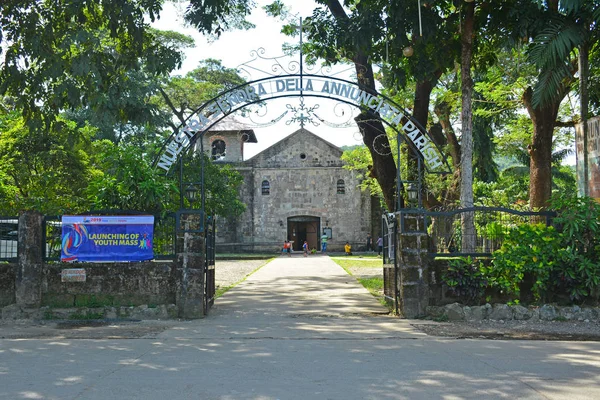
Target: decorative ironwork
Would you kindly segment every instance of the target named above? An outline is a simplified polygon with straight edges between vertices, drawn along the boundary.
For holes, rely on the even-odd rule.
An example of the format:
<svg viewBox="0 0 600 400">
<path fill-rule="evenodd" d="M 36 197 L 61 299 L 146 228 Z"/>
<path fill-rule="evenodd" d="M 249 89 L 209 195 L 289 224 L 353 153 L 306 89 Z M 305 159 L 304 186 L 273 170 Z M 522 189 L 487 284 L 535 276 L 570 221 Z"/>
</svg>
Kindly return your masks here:
<svg viewBox="0 0 600 400">
<path fill-rule="evenodd" d="M 301 128 L 303 128 L 307 122 L 312 124 L 315 127 L 321 124 L 315 120 L 316 117 L 313 111 L 319 108 L 319 103 L 311 107 L 306 107 L 304 101 L 304 97 L 300 96 L 300 107 L 295 107 L 289 104 L 285 105 L 293 114 L 290 120 L 286 121 L 286 126 L 296 122 L 300 123 Z"/>
<path fill-rule="evenodd" d="M 273 57 L 267 56 L 266 51 L 263 47 L 250 51 L 250 59 L 240 64 L 236 67 L 238 74 L 248 81 L 268 77 L 275 77 L 298 74 L 306 74 L 333 77 L 344 76 L 351 79 L 356 73 L 353 65 L 345 65 L 342 67 L 334 69 L 331 65 L 312 63 L 307 63 L 302 53 L 299 59 L 290 59 L 291 54 L 285 54 Z"/>
</svg>

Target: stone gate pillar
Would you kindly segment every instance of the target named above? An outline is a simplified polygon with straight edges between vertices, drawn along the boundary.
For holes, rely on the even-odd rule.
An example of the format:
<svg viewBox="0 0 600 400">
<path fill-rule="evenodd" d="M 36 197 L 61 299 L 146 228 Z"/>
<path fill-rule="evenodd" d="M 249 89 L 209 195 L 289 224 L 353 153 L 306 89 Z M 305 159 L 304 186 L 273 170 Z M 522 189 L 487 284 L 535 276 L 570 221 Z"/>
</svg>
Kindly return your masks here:
<svg viewBox="0 0 600 400">
<path fill-rule="evenodd" d="M 183 235 L 178 235 L 178 239 L 181 243 L 177 246 L 178 250 L 177 257 L 178 270 L 179 281 L 177 293 L 177 304 L 179 317 L 189 319 L 196 319 L 205 317 L 205 301 L 204 290 L 205 286 L 204 277 L 205 253 L 204 244 L 204 232 L 193 232 L 199 229 L 201 214 L 183 214 L 181 223 L 184 231 Z"/>
<path fill-rule="evenodd" d="M 42 243 L 43 215 L 36 211 L 27 211 L 19 216 L 18 231 L 18 270 L 15 285 L 15 302 L 18 307 L 25 308 L 39 308 L 41 305 L 41 287 L 44 255 L 43 252 L 45 245 Z"/>
<path fill-rule="evenodd" d="M 397 236 L 398 272 L 398 288 L 399 296 L 398 305 L 400 314 L 406 318 L 416 318 L 426 315 L 426 307 L 428 306 L 429 298 L 428 276 L 429 272 L 428 255 L 428 237 L 427 233 L 423 231 L 422 226 L 423 216 L 416 214 L 406 214 L 398 213 L 396 218 L 401 219 Z"/>
</svg>

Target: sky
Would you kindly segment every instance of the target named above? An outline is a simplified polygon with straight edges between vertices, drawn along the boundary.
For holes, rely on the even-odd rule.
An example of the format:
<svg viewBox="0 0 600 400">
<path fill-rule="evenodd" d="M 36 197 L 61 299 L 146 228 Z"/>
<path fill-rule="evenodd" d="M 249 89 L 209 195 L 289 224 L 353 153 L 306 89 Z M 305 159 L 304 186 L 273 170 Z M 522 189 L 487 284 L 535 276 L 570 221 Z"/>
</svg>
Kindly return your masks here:
<svg viewBox="0 0 600 400">
<path fill-rule="evenodd" d="M 193 28 L 184 26 L 182 14 L 186 3 L 174 4 L 166 1 L 160 19 L 152 25 L 157 29 L 178 31 L 194 38 L 197 47 L 186 51 L 182 68 L 173 74 L 183 75 L 197 67 L 200 61 L 209 58 L 219 59 L 225 67 L 235 68 L 253 58 L 251 53 L 263 47 L 266 57 L 283 56 L 282 45 L 286 42 L 298 41 L 280 33 L 283 22 L 267 15 L 261 7 L 271 1 L 267 0 L 257 0 L 258 6 L 248 19 L 255 24 L 256 28 L 246 31 L 224 32 L 218 40 L 211 42 Z M 276 124 L 267 127 L 263 126 L 270 121 L 279 117 L 288 109 L 288 105 L 295 107 L 300 107 L 299 97 L 269 101 L 266 110 L 251 120 L 245 119 L 241 121 L 250 125 L 257 135 L 258 143 L 245 145 L 245 159 L 249 158 L 292 133 L 300 128 L 300 124 L 290 122 L 289 113 Z M 329 100 L 305 98 L 305 107 L 312 107 L 318 104 L 320 117 L 325 118 L 329 123 L 345 126 L 333 128 L 322 123 L 317 126 L 306 124 L 305 128 L 336 146 L 363 144 L 358 128 L 351 118 L 356 111 Z M 302 17 L 310 16 L 317 6 L 313 1 L 305 0 L 301 2 L 286 0 L 293 14 Z M 265 77 L 252 74 L 250 79 Z M 261 67 L 270 68 L 271 63 L 267 65 L 263 63 Z M 227 125 L 223 124 L 221 129 L 227 129 Z"/>
</svg>

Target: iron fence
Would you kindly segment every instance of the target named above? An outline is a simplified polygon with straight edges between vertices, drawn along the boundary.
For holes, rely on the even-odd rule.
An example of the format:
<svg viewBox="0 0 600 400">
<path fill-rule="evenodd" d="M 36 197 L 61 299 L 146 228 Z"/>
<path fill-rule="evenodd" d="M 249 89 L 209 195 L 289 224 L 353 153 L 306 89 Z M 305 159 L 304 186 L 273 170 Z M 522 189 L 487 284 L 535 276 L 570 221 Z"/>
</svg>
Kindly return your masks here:
<svg viewBox="0 0 600 400">
<path fill-rule="evenodd" d="M 174 259 L 176 252 L 176 222 L 175 213 L 169 213 L 165 215 L 154 215 L 154 228 L 153 253 L 155 259 Z M 45 261 L 60 261 L 61 252 L 62 228 L 62 216 L 45 216 L 43 230 L 43 243 L 45 243 Z M 130 210 L 101 210 L 82 213 L 82 215 L 148 215 L 146 213 Z"/>
<path fill-rule="evenodd" d="M 12 217 L 0 216 L 0 261 L 16 261 L 18 254 L 18 217 Z"/>
<path fill-rule="evenodd" d="M 206 221 L 205 238 L 205 302 L 206 300 L 205 309 L 205 314 L 208 314 L 208 311 L 214 303 L 216 293 L 215 270 L 215 237 L 216 233 L 215 228 L 215 217 L 209 216 Z"/>
<path fill-rule="evenodd" d="M 528 211 L 521 211 L 498 207 L 474 207 L 445 211 L 430 211 L 419 209 L 408 209 L 400 211 L 401 227 L 402 232 L 418 231 L 427 233 L 429 237 L 429 254 L 433 256 L 489 256 L 501 247 L 508 232 L 513 228 L 526 223 L 543 223 L 549 226 L 556 215 L 553 211 L 534 212 Z M 462 232 L 461 220 L 464 216 L 473 218 L 475 230 L 474 237 L 468 238 L 476 245 L 473 252 L 462 252 L 462 242 L 465 238 Z M 411 219 L 413 226 L 409 229 L 404 222 L 407 218 Z"/>
</svg>

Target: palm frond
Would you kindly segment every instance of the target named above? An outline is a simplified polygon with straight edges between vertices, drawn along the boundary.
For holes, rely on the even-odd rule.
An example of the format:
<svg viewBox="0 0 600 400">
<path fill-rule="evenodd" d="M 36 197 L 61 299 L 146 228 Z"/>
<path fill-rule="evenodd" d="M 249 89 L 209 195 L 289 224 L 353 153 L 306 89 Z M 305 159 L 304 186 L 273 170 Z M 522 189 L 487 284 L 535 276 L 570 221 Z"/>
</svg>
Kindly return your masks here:
<svg viewBox="0 0 600 400">
<path fill-rule="evenodd" d="M 553 68 L 569 59 L 570 54 L 581 44 L 585 37 L 585 32 L 582 31 L 582 27 L 569 20 L 559 19 L 554 19 L 550 21 L 550 26 L 543 30 L 540 34 L 535 37 L 534 42 L 529 52 L 529 59 L 541 69 L 545 70 Z"/>
<path fill-rule="evenodd" d="M 564 149 L 553 152 L 551 157 L 551 161 L 553 164 L 562 162 L 564 159 L 573 153 L 573 149 Z"/>
<path fill-rule="evenodd" d="M 539 76 L 538 80 L 533 89 L 532 103 L 534 107 L 538 107 L 541 105 L 548 104 L 560 97 L 563 88 L 564 80 L 570 78 L 572 75 L 570 70 L 566 63 L 550 69 L 543 70 Z"/>
</svg>

